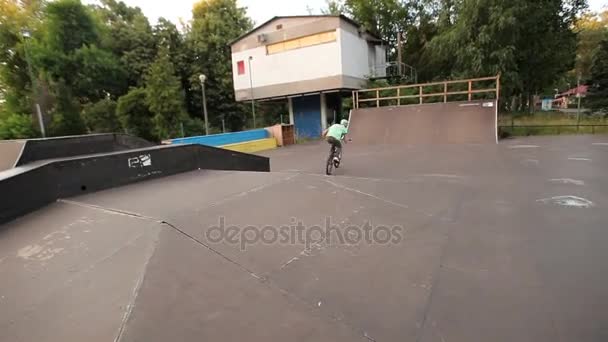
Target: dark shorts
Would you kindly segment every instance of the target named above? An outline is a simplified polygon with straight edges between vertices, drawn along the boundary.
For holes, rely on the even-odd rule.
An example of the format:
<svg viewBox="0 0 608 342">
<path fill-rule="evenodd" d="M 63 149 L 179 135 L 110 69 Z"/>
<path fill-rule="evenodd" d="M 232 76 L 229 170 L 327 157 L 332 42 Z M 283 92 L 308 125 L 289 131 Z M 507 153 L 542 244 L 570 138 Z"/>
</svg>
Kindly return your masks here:
<svg viewBox="0 0 608 342">
<path fill-rule="evenodd" d="M 337 146 L 340 150 L 342 147 L 341 141 L 333 137 L 329 136 L 327 138 L 327 142 L 333 146 Z"/>
</svg>

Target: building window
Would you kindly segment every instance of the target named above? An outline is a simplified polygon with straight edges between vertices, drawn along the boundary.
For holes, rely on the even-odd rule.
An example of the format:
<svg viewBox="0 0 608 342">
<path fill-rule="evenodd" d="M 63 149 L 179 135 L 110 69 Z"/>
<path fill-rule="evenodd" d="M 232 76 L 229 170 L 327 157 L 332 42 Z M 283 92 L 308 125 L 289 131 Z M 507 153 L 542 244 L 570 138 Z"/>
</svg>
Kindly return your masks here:
<svg viewBox="0 0 608 342">
<path fill-rule="evenodd" d="M 237 71 L 238 75 L 244 75 L 245 73 L 245 66 L 244 61 L 238 61 L 237 64 Z"/>
<path fill-rule="evenodd" d="M 284 27 L 283 26 L 282 24 L 278 24 L 277 26 L 276 24 L 276 30 L 280 30 Z"/>
<path fill-rule="evenodd" d="M 334 29 L 333 31 L 325 32 L 289 40 L 277 43 L 267 45 L 267 54 L 273 54 L 296 49 L 301 48 L 332 42 L 336 41 L 336 32 Z"/>
</svg>

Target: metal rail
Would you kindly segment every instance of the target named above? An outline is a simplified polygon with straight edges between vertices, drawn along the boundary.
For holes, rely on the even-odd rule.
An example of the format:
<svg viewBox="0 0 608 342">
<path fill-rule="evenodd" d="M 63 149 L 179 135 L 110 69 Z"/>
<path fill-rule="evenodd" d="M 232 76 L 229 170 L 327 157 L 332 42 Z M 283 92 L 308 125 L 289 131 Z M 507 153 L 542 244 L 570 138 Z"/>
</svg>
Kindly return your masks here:
<svg viewBox="0 0 608 342">
<path fill-rule="evenodd" d="M 596 134 L 596 127 L 603 127 L 606 129 L 606 133 L 608 133 L 608 124 L 563 124 L 559 125 L 498 125 L 499 130 L 513 131 L 516 129 L 535 129 L 552 128 L 556 128 L 557 134 L 561 134 L 563 128 L 576 128 L 576 132 L 580 132 L 580 128 L 591 127 L 592 134 Z"/>
</svg>

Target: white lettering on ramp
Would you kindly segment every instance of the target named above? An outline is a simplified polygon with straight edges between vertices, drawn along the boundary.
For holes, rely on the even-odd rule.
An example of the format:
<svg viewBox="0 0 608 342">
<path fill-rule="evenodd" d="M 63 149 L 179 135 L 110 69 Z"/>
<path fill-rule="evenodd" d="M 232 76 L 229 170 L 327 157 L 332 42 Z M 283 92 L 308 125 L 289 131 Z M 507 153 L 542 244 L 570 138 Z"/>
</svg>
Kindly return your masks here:
<svg viewBox="0 0 608 342">
<path fill-rule="evenodd" d="M 151 156 L 150 154 L 144 154 L 146 155 L 142 155 L 128 159 L 128 167 L 131 168 L 140 168 L 147 167 L 152 165 Z"/>
</svg>

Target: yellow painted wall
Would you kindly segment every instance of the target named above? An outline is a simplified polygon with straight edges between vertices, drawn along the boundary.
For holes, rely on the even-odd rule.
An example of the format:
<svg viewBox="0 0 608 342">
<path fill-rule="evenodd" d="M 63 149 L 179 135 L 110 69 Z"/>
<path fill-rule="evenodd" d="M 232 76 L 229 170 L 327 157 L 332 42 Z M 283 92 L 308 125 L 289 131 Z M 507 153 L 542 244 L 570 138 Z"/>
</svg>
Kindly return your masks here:
<svg viewBox="0 0 608 342">
<path fill-rule="evenodd" d="M 315 34 L 307 36 L 284 41 L 272 44 L 267 45 L 267 54 L 273 54 L 296 49 L 320 44 L 336 41 L 336 30 Z"/>
<path fill-rule="evenodd" d="M 265 150 L 273 149 L 277 147 L 277 143 L 275 138 L 269 138 L 265 139 L 262 139 L 245 142 L 225 145 L 220 147 L 229 150 L 247 153 L 252 153 Z"/>
</svg>

